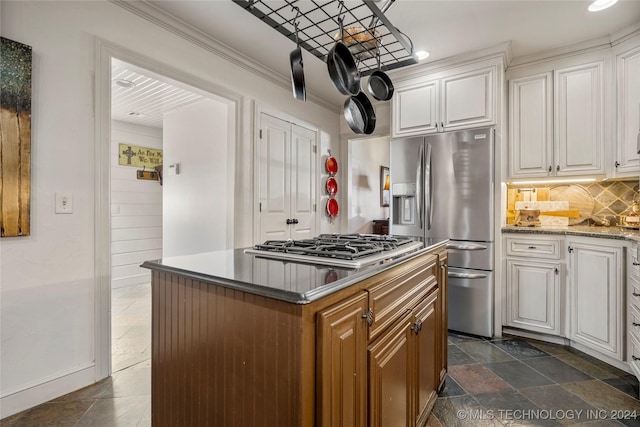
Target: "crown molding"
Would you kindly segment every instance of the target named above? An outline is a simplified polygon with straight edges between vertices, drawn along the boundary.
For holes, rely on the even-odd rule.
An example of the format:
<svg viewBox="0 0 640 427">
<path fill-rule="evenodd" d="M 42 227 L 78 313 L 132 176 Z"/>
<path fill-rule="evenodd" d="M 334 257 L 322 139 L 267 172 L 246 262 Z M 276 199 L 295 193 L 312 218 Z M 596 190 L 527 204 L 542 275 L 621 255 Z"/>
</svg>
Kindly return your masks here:
<svg viewBox="0 0 640 427">
<path fill-rule="evenodd" d="M 445 58 L 435 61 L 414 65 L 387 72 L 392 76 L 396 77 L 400 80 L 405 80 L 441 71 L 475 62 L 498 58 L 502 60 L 504 69 L 511 60 L 511 40 L 485 49 L 473 51 Z"/>
<path fill-rule="evenodd" d="M 611 40 L 610 36 L 604 36 L 576 43 L 559 46 L 559 47 L 513 59 L 508 68 L 514 69 L 539 63 L 551 61 L 563 58 L 587 53 L 611 47 Z"/>
<path fill-rule="evenodd" d="M 119 0 L 108 0 L 113 4 L 118 6 L 178 36 L 208 51 L 219 57 L 272 83 L 287 90 L 291 91 L 291 81 L 289 76 L 285 76 L 219 41 L 151 4 L 146 0 L 135 1 Z M 342 109 L 325 98 L 321 97 L 307 89 L 307 100 L 316 104 L 334 113 Z"/>
<path fill-rule="evenodd" d="M 625 28 L 611 35 L 611 43 L 613 47 L 637 36 L 640 36 L 640 23 L 630 26 Z"/>
</svg>

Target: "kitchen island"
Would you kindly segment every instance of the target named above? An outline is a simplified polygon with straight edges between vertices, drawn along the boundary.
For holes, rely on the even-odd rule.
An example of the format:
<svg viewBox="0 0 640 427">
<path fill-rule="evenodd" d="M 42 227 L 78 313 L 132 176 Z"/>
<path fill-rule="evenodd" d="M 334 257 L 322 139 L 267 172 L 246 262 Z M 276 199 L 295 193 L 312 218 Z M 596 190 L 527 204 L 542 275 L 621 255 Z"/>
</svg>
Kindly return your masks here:
<svg viewBox="0 0 640 427">
<path fill-rule="evenodd" d="M 420 250 L 358 268 L 342 268 L 267 259 L 245 253 L 240 249 L 192 255 L 145 262 L 143 266 L 152 270 L 152 422 L 154 426 L 334 426 L 424 425 L 446 373 L 446 240 L 429 240 Z"/>
</svg>

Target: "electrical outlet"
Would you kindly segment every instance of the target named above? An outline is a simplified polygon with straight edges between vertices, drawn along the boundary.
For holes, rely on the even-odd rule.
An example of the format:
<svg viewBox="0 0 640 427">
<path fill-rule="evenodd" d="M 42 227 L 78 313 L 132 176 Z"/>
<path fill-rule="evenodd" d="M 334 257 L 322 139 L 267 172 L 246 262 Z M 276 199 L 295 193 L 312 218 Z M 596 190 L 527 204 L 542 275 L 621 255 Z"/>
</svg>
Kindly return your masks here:
<svg viewBox="0 0 640 427">
<path fill-rule="evenodd" d="M 71 214 L 73 211 L 73 201 L 71 192 L 55 192 L 55 214 Z"/>
</svg>

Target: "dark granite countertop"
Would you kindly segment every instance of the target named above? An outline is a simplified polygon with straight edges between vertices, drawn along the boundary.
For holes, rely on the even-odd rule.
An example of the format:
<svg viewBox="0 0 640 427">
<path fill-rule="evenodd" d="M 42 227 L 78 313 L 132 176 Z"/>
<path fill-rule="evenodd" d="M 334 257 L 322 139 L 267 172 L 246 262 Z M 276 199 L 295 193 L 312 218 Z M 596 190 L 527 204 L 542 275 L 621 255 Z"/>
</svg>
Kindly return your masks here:
<svg viewBox="0 0 640 427">
<path fill-rule="evenodd" d="M 503 233 L 543 234 L 568 235 L 602 238 L 624 240 L 636 242 L 640 242 L 640 230 L 624 228 L 619 226 L 612 226 L 608 227 L 600 226 L 582 226 L 578 225 L 568 226 L 529 227 L 521 227 L 510 225 L 501 228 Z"/>
<path fill-rule="evenodd" d="M 154 270 L 180 274 L 186 277 L 297 304 L 306 304 L 345 288 L 383 271 L 401 262 L 442 246 L 446 243 L 447 239 L 426 239 L 423 248 L 394 258 L 358 268 L 349 268 L 267 259 L 251 254 L 244 253 L 244 248 L 164 258 L 159 260 L 143 262 L 142 267 Z"/>
</svg>

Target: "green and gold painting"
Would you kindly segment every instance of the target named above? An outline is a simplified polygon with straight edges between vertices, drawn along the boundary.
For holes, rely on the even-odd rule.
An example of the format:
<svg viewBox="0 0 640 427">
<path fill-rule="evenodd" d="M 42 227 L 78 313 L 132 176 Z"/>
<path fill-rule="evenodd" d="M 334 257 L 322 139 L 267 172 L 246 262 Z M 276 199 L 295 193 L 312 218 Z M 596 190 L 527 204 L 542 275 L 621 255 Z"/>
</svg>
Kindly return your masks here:
<svg viewBox="0 0 640 427">
<path fill-rule="evenodd" d="M 0 37 L 0 198 L 0 225 L 2 237 L 25 236 L 30 235 L 31 145 L 31 91 L 32 69 L 32 48 L 24 44 Z"/>
</svg>

